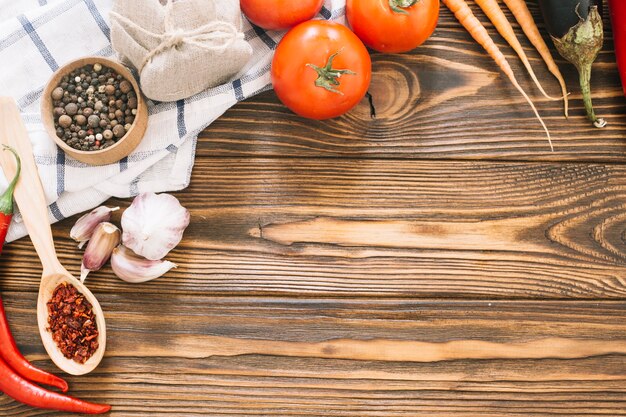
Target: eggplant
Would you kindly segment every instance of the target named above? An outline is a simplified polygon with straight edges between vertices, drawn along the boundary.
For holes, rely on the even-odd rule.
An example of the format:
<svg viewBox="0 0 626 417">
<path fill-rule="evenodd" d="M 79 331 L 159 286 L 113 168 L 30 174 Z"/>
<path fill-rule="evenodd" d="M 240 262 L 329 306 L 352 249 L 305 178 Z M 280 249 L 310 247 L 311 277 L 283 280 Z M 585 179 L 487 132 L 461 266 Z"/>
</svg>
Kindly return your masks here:
<svg viewBox="0 0 626 417">
<path fill-rule="evenodd" d="M 561 38 L 566 35 L 569 30 L 579 22 L 581 18 L 585 21 L 588 17 L 589 11 L 592 6 L 598 6 L 598 12 L 602 15 L 602 0 L 565 0 L 543 1 L 540 1 L 540 7 L 547 29 L 551 36 Z M 576 13 L 576 7 L 578 7 L 578 13 Z"/>
<path fill-rule="evenodd" d="M 592 65 L 601 49 L 604 41 L 602 16 L 603 0 L 539 0 L 540 7 L 546 26 L 556 48 L 560 55 L 575 66 L 578 71 L 583 101 L 588 117 L 596 127 L 601 128 L 606 126 L 606 121 L 596 116 L 592 104 L 590 83 Z"/>
</svg>

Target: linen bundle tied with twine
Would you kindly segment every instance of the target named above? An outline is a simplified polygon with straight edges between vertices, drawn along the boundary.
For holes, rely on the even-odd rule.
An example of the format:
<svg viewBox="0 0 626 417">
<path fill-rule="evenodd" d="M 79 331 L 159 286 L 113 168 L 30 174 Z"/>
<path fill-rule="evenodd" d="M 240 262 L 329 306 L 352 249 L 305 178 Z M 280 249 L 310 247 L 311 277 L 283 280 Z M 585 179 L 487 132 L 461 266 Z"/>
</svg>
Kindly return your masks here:
<svg viewBox="0 0 626 417">
<path fill-rule="evenodd" d="M 238 0 L 169 0 L 163 5 L 157 0 L 115 0 L 110 15 L 112 24 L 111 33 L 112 46 L 124 61 L 133 65 L 139 72 L 141 87 L 146 97 L 158 101 L 174 101 L 187 98 L 208 88 L 224 83 L 238 73 L 252 57 L 252 48 L 242 33 L 242 17 Z"/>
</svg>

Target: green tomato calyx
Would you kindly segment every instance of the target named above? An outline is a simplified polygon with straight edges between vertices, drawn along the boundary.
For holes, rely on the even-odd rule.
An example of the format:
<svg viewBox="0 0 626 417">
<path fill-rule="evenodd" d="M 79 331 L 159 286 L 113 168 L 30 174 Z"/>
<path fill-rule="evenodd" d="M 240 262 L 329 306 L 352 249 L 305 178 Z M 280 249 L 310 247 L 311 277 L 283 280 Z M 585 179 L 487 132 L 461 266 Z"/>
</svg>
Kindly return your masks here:
<svg viewBox="0 0 626 417">
<path fill-rule="evenodd" d="M 419 0 L 389 0 L 389 5 L 392 10 L 396 13 L 408 15 L 408 13 L 405 9 L 410 7 L 416 4 Z"/>
<path fill-rule="evenodd" d="M 318 77 L 315 82 L 315 86 L 323 88 L 328 91 L 342 95 L 344 95 L 344 93 L 334 87 L 341 85 L 339 79 L 343 74 L 352 75 L 357 75 L 357 73 L 348 69 L 333 69 L 332 67 L 335 57 L 342 51 L 340 50 L 329 57 L 327 64 L 323 68 L 309 63 L 305 65 L 317 71 Z"/>
</svg>

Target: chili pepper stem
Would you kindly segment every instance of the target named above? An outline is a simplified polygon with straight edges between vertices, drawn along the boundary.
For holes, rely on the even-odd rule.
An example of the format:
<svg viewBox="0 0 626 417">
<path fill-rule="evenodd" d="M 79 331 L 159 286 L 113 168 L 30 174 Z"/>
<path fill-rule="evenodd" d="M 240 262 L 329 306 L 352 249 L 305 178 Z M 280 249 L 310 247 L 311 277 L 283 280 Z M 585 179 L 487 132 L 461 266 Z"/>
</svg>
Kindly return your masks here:
<svg viewBox="0 0 626 417">
<path fill-rule="evenodd" d="M 17 166 L 16 173 L 14 177 L 5 191 L 0 197 L 0 213 L 9 215 L 13 214 L 13 196 L 14 190 L 19 178 L 21 171 L 21 161 L 19 156 L 15 150 L 9 146 L 3 145 L 3 150 L 7 150 L 13 153 L 16 159 Z"/>
<path fill-rule="evenodd" d="M 592 103 L 590 82 L 591 78 L 591 65 L 584 65 L 579 68 L 580 85 L 584 104 L 588 119 L 593 122 L 594 126 L 598 128 L 602 128 L 606 126 L 607 122 L 602 118 L 598 118 L 595 114 Z"/>
</svg>

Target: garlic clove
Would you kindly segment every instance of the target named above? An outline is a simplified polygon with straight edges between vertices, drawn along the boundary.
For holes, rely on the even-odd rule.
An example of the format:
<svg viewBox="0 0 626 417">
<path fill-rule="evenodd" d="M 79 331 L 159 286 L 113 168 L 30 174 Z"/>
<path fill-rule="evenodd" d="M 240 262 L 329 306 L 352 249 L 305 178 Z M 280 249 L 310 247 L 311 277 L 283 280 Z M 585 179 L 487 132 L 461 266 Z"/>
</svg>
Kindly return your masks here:
<svg viewBox="0 0 626 417">
<path fill-rule="evenodd" d="M 136 197 L 130 207 L 125 210 L 121 220 L 123 232 L 122 240 L 124 245 L 138 255 L 150 260 L 161 260 L 181 241 L 184 231 L 190 222 L 190 215 L 188 210 L 182 206 L 176 197 L 167 194 L 143 193 Z"/>
<path fill-rule="evenodd" d="M 89 272 L 99 270 L 109 259 L 115 247 L 119 245 L 121 238 L 121 230 L 111 223 L 107 222 L 103 222 L 97 226 L 88 244 L 84 254 L 81 269 L 81 275 L 80 279 L 83 283 Z"/>
<path fill-rule="evenodd" d="M 79 243 L 78 247 L 82 248 L 87 241 L 91 238 L 97 226 L 101 223 L 110 221 L 113 212 L 119 210 L 119 207 L 110 208 L 105 206 L 100 206 L 79 218 L 70 231 L 70 237 Z"/>
<path fill-rule="evenodd" d="M 149 260 L 139 256 L 123 245 L 121 245 L 114 249 L 111 258 L 111 266 L 115 274 L 121 279 L 130 283 L 139 283 L 149 281 L 158 278 L 178 265 L 165 260 Z"/>
</svg>

